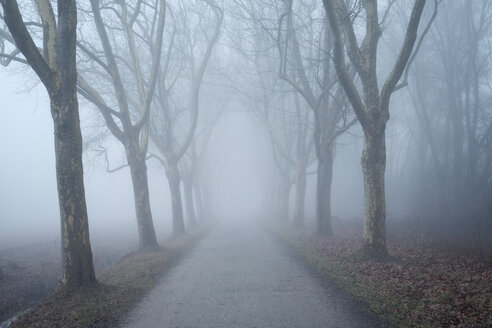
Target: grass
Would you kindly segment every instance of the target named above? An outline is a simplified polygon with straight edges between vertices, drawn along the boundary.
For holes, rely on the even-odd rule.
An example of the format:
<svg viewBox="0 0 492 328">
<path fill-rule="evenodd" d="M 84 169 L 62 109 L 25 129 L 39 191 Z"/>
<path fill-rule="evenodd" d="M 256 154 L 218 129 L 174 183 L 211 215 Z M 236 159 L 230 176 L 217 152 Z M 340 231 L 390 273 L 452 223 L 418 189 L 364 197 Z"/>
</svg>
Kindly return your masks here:
<svg viewBox="0 0 492 328">
<path fill-rule="evenodd" d="M 60 292 L 56 292 L 34 308 L 18 318 L 10 327 L 15 328 L 64 328 L 68 327 L 75 328 L 93 328 L 114 327 L 139 300 L 161 280 L 162 276 L 180 260 L 187 252 L 193 248 L 209 228 L 203 228 L 166 242 L 163 248 L 151 250 L 134 252 L 125 256 L 115 265 L 103 273 L 99 278 L 99 283 L 92 287 L 83 289 L 72 294 L 67 294 Z"/>
</svg>

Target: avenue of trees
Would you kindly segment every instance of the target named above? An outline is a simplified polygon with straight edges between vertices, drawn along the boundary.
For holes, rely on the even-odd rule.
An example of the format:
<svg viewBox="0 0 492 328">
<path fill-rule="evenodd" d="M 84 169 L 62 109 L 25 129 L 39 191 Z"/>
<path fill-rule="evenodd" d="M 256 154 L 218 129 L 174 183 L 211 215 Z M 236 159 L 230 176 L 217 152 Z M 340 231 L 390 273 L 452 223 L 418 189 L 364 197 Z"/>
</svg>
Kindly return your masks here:
<svg viewBox="0 0 492 328">
<path fill-rule="evenodd" d="M 0 0 L 0 63 L 4 66 L 24 66 L 33 71 L 48 93 L 53 121 L 62 246 L 63 289 L 70 290 L 95 283 L 83 178 L 83 146 L 78 107 L 80 96 L 97 114 L 107 133 L 90 138 L 106 160 L 109 173 L 127 168 L 131 178 L 140 250 L 158 247 L 150 201 L 147 161 L 160 162 L 169 186 L 173 235 L 185 234 L 187 227 L 212 219 L 213 211 L 212 179 L 204 172 L 214 128 L 230 107 L 246 107 L 270 146 L 273 171 L 265 186 L 268 191 L 268 217 L 302 230 L 308 225 L 307 208 L 314 208 L 314 228 L 317 235 L 333 236 L 332 179 L 339 174 L 334 165 L 341 138 L 356 134 L 362 143 L 361 166 L 364 192 L 363 255 L 376 259 L 387 257 L 386 242 L 387 199 L 385 191 L 389 186 L 405 203 L 408 220 L 452 222 L 478 232 L 480 239 L 490 238 L 492 193 L 492 7 L 490 0 L 457 1 L 423 0 L 175 0 L 91 1 Z M 104 146 L 107 138 L 118 141 L 127 162 L 110 170 L 111 148 Z M 400 131 L 396 139 L 401 144 L 397 157 L 388 146 L 388 131 Z M 388 176 L 387 161 L 401 174 Z M 312 187 L 314 199 L 305 196 Z"/>
</svg>

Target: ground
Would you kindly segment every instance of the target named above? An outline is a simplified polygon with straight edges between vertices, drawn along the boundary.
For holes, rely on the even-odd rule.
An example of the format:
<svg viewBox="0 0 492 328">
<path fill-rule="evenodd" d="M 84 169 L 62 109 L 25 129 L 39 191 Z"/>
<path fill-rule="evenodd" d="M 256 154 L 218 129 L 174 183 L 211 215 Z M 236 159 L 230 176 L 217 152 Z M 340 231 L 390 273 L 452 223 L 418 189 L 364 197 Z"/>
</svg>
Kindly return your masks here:
<svg viewBox="0 0 492 328">
<path fill-rule="evenodd" d="M 7 248 L 0 251 L 0 323 L 6 320 L 19 312 L 35 305 L 54 292 L 60 284 L 60 244 L 56 241 L 36 243 L 20 247 Z M 98 276 L 112 266 L 124 255 L 136 247 L 136 243 L 132 240 L 120 240 L 110 243 L 96 242 L 94 246 L 94 261 L 96 272 Z"/>
<path fill-rule="evenodd" d="M 100 284 L 71 295 L 55 293 L 18 320 L 12 327 L 94 327 L 159 327 L 163 324 L 182 327 L 331 327 L 369 327 L 373 326 L 402 327 L 492 327 L 492 267 L 487 249 L 480 249 L 414 234 L 409 229 L 389 225 L 388 233 L 388 260 L 371 261 L 360 256 L 362 222 L 334 220 L 335 237 L 319 237 L 310 229 L 296 230 L 286 226 L 267 225 L 274 236 L 269 235 L 257 225 L 220 225 L 208 234 L 206 229 L 167 242 L 163 248 L 128 254 L 116 262 L 125 249 L 98 251 L 95 258 Z M 0 273 L 1 315 L 5 318 L 26 306 L 31 306 L 56 289 L 59 275 L 55 244 L 34 247 L 15 249 L 0 253 L 2 264 Z"/>
<path fill-rule="evenodd" d="M 193 251 L 169 272 L 164 278 L 136 308 L 129 313 L 122 328 L 199 327 L 269 327 L 273 328 L 304 327 L 362 327 L 367 328 L 379 326 L 377 320 L 364 311 L 343 292 L 329 284 L 322 284 L 320 280 L 301 264 L 277 241 L 256 222 L 242 223 L 233 223 L 223 222 L 207 235 Z"/>
<path fill-rule="evenodd" d="M 361 226 L 360 222 L 334 220 L 335 237 L 317 237 L 312 230 L 306 229 L 300 231 L 277 226 L 272 230 L 300 257 L 306 261 L 327 279 L 334 282 L 379 316 L 385 325 L 393 327 L 492 327 L 492 268 L 488 253 L 481 251 L 472 252 L 469 245 L 448 242 L 444 239 L 420 237 L 411 234 L 409 229 L 390 229 L 388 241 L 389 258 L 383 261 L 371 261 L 361 257 L 359 251 L 362 245 Z"/>
<path fill-rule="evenodd" d="M 114 327 L 122 316 L 138 302 L 182 256 L 191 249 L 202 236 L 206 234 L 209 228 L 205 227 L 182 236 L 173 238 L 165 241 L 163 247 L 154 249 L 129 253 L 118 260 L 118 262 L 98 275 L 99 283 L 72 294 L 65 294 L 58 291 L 44 299 L 39 305 L 34 306 L 13 323 L 11 328 L 35 328 L 39 327 L 62 328 L 68 327 L 75 328 L 81 328 L 85 327 L 100 328 Z"/>
</svg>

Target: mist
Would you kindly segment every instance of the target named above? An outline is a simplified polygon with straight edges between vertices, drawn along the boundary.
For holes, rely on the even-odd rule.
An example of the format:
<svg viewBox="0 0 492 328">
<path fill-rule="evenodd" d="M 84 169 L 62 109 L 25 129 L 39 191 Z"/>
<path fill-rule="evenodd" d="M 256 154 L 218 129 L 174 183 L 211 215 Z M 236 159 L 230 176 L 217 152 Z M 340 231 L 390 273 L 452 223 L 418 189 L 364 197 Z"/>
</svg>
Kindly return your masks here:
<svg viewBox="0 0 492 328">
<path fill-rule="evenodd" d="M 110 280 L 115 276 L 148 277 L 153 281 L 132 286 L 142 295 L 188 295 L 177 278 L 170 278 L 170 285 L 157 285 L 158 278 L 176 265 L 176 271 L 192 280 L 190 272 L 205 265 L 203 279 L 224 293 L 241 285 L 239 281 L 216 279 L 250 271 L 259 281 L 276 276 L 273 271 L 253 271 L 253 267 L 285 269 L 285 280 L 309 276 L 277 311 L 291 321 L 267 315 L 255 325 L 308 326 L 324 325 L 357 326 L 366 319 L 353 314 L 358 305 L 344 306 L 337 322 L 313 312 L 311 321 L 286 314 L 304 285 L 311 295 L 325 289 L 293 259 L 298 257 L 336 288 L 331 293 L 365 301 L 370 309 L 385 308 L 372 314 L 375 327 L 390 319 L 401 324 L 412 320 L 410 313 L 393 313 L 384 304 L 401 290 L 384 281 L 379 288 L 389 292 L 375 305 L 349 288 L 336 273 L 357 272 L 350 285 L 370 285 L 375 277 L 384 277 L 398 260 L 409 265 L 409 272 L 448 262 L 447 270 L 459 271 L 463 282 L 473 276 L 475 290 L 488 283 L 492 256 L 492 51 L 492 6 L 487 0 L 460 1 L 346 1 L 164 0 L 117 2 L 102 0 L 58 2 L 1 1 L 0 30 L 0 153 L 0 290 L 7 295 L 0 310 L 0 328 L 8 327 L 19 314 L 56 292 L 75 293 L 88 286 L 117 286 L 128 282 Z M 258 292 L 249 308 L 236 311 L 243 303 L 232 306 L 239 316 L 197 324 L 194 315 L 174 322 L 196 326 L 233 325 L 236 319 L 245 327 L 255 315 L 255 298 L 274 296 Z M 430 325 L 486 325 L 490 322 L 476 314 L 446 316 L 443 311 L 422 321 Z M 404 304 L 419 304 L 414 311 L 432 311 L 460 305 L 426 307 L 438 296 L 407 293 L 398 299 Z M 148 311 L 141 305 L 123 308 L 118 315 L 118 327 L 146 326 L 145 321 L 132 321 Z M 158 297 L 146 305 L 149 309 L 161 304 L 174 309 L 176 302 Z M 266 290 L 289 290 L 289 285 L 276 286 L 274 280 L 265 282 Z M 398 276 L 403 286 L 416 284 L 410 274 Z M 210 292 L 198 286 L 197 298 L 206 303 Z M 324 304 L 313 303 L 311 309 L 326 308 L 331 301 L 322 297 Z M 374 263 L 375 272 L 367 272 L 366 262 Z M 337 271 L 320 266 L 326 259 Z M 446 289 L 454 284 L 447 271 Z M 486 307 L 477 296 L 475 309 Z M 18 298 L 27 299 L 23 304 L 11 305 Z M 468 263 L 470 272 L 458 266 Z M 244 264 L 235 261 L 244 254 Z M 199 302 L 194 305 L 200 318 Z M 135 297 L 134 304 L 146 299 Z"/>
</svg>

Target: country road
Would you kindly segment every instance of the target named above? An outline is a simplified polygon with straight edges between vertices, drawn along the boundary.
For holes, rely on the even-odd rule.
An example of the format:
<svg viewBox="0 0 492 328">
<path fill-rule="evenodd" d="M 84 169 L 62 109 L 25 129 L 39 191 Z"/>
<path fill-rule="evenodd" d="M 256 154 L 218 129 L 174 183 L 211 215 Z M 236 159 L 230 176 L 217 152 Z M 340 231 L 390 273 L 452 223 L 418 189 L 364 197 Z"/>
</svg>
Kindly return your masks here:
<svg viewBox="0 0 492 328">
<path fill-rule="evenodd" d="M 359 311 L 355 303 L 340 295 L 339 291 L 318 281 L 317 277 L 289 254 L 287 250 L 258 224 L 253 223 L 236 225 L 223 222 L 212 231 L 175 267 L 162 280 L 125 319 L 121 328 L 166 328 L 211 327 L 215 328 L 254 327 L 365 327 L 377 327 L 377 323 Z"/>
</svg>

